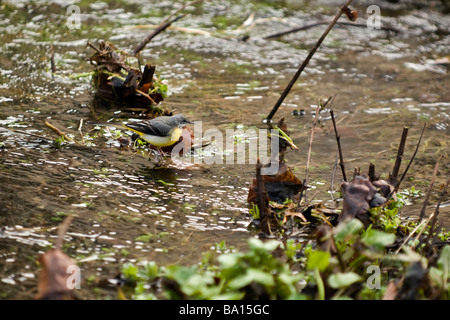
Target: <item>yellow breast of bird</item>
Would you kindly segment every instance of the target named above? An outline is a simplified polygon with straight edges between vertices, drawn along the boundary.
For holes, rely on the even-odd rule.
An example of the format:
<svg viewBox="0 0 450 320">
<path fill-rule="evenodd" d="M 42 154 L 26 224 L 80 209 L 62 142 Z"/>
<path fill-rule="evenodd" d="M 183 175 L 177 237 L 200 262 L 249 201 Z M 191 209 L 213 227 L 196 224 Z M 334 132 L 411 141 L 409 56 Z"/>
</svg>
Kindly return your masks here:
<svg viewBox="0 0 450 320">
<path fill-rule="evenodd" d="M 177 127 L 171 130 L 168 135 L 163 137 L 159 136 L 152 135 L 140 133 L 142 139 L 143 139 L 149 143 L 157 147 L 165 147 L 170 146 L 177 142 L 179 139 L 182 133 L 182 129 Z"/>
</svg>

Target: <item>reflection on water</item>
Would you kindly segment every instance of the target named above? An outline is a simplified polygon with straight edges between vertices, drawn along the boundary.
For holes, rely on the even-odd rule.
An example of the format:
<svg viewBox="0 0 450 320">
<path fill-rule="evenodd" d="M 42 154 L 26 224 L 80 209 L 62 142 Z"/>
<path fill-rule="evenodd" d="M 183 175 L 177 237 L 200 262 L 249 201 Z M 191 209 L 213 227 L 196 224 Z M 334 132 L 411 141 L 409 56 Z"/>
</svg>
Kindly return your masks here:
<svg viewBox="0 0 450 320">
<path fill-rule="evenodd" d="M 147 25 L 156 25 L 175 9 L 166 2 L 152 3 L 134 0 L 120 6 L 112 2 L 81 4 L 81 29 L 69 31 L 66 27 L 65 5 L 57 1 L 3 1 L 0 16 L 0 236 L 0 291 L 8 298 L 31 298 L 37 281 L 36 257 L 53 246 L 58 225 L 68 214 L 76 216 L 65 237 L 64 250 L 79 262 L 84 278 L 112 279 L 123 263 L 154 259 L 161 265 L 168 263 L 197 264 L 203 252 L 224 239 L 229 246 L 245 246 L 245 238 L 254 234 L 247 230 L 250 219 L 246 200 L 248 187 L 254 176 L 254 165 L 196 165 L 155 168 L 153 162 L 130 150 L 122 150 L 98 137 L 91 147 L 70 143 L 54 148 L 55 135 L 43 124 L 47 120 L 79 141 L 92 129 L 79 123 L 103 112 L 107 118 L 141 116 L 100 107 L 94 99 L 89 77 L 78 76 L 93 69 L 84 59 L 93 53 L 86 46 L 87 40 L 109 39 L 120 49 L 130 50 L 152 31 Z M 380 4 L 384 25 L 400 29 L 399 33 L 344 26 L 333 30 L 315 55 L 276 115 L 276 120 L 285 117 L 294 142 L 301 150 L 287 153 L 288 164 L 301 179 L 304 175 L 311 124 L 318 101 L 336 95 L 333 106 L 348 170 L 359 166 L 364 173 L 370 162 L 375 163 L 377 172 L 386 175 L 390 172 L 403 126 L 410 127 L 405 159 L 412 155 L 423 124 L 428 123 L 423 145 L 404 185 L 426 190 L 438 155 L 448 153 L 450 95 L 448 91 L 448 64 L 435 63 L 450 50 L 448 32 L 449 16 L 432 10 L 398 6 L 381 0 Z M 221 130 L 263 126 L 262 122 L 301 63 L 324 30 L 324 25 L 271 40 L 263 39 L 266 35 L 329 18 L 341 3 L 330 1 L 316 7 L 306 2 L 285 1 L 274 3 L 222 1 L 205 4 L 176 23 L 176 27 L 190 28 L 189 32 L 171 29 L 156 37 L 141 53 L 140 62 L 156 64 L 158 75 L 169 83 L 169 96 L 161 105 L 203 122 L 203 129 L 217 128 Z M 315 133 L 309 178 L 317 199 L 330 200 L 330 185 L 336 152 L 336 144 L 328 110 L 323 110 Z M 56 74 L 50 72 L 50 45 L 54 46 Z M 438 183 L 448 175 L 450 167 L 444 163 Z M 254 18 L 249 26 L 240 26 L 252 13 Z M 115 298 L 114 289 L 104 288 L 107 295 Z M 215 148 L 214 152 L 223 155 L 228 151 Z M 87 289 L 82 295 L 96 297 Z M 340 186 L 336 176 L 335 191 Z M 358 10 L 364 12 L 364 5 L 359 5 Z"/>
</svg>

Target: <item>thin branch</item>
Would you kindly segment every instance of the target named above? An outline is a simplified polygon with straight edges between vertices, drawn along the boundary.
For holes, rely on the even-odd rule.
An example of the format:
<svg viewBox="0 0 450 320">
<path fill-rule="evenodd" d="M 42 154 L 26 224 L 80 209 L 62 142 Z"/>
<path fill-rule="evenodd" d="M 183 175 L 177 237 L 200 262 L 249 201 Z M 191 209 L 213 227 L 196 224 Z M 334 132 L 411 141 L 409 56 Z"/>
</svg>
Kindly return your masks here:
<svg viewBox="0 0 450 320">
<path fill-rule="evenodd" d="M 93 49 L 98 53 L 99 53 L 103 52 L 98 48 L 89 40 L 87 43 L 87 46 L 91 47 Z"/>
<path fill-rule="evenodd" d="M 441 193 L 441 195 L 436 206 L 433 219 L 432 226 L 430 230 L 430 235 L 431 235 L 435 225 L 437 221 L 437 218 L 439 214 L 439 210 L 442 200 L 446 195 L 448 191 L 448 187 L 450 183 L 450 176 L 447 180 L 446 184 L 443 189 Z"/>
<path fill-rule="evenodd" d="M 138 89 L 135 89 L 136 92 L 144 96 L 150 100 L 154 105 L 157 105 L 157 103 L 146 93 Z"/>
<path fill-rule="evenodd" d="M 68 141 L 73 142 L 73 139 L 72 139 L 65 134 L 67 133 L 62 132 L 62 131 L 51 124 L 47 121 L 45 121 L 45 125 L 55 132 L 58 135 Z"/>
<path fill-rule="evenodd" d="M 400 179 L 397 183 L 395 187 L 395 189 L 397 192 L 401 183 L 404 179 L 418 151 L 422 138 L 426 125 L 425 123 L 424 125 L 419 139 L 414 153 L 412 157 L 405 170 Z"/>
<path fill-rule="evenodd" d="M 302 26 L 293 28 L 292 29 L 277 33 L 269 35 L 264 37 L 264 39 L 271 39 L 283 36 L 289 34 L 297 32 L 302 31 L 318 26 L 328 24 L 330 23 L 329 20 L 321 20 L 316 22 Z M 336 22 L 337 27 L 338 26 L 345 26 L 362 27 L 367 28 L 367 24 L 365 23 L 342 22 Z M 381 27 L 380 30 L 389 31 L 391 31 L 397 33 L 399 32 L 399 30 L 395 28 L 391 27 Z"/>
<path fill-rule="evenodd" d="M 436 177 L 439 166 L 439 161 L 440 163 L 441 156 L 440 156 L 435 165 L 435 166 L 429 188 L 426 196 L 424 202 L 420 215 L 420 219 L 423 219 L 425 214 L 426 207 L 428 203 L 429 197 L 431 193 L 431 191 L 435 182 Z"/>
<path fill-rule="evenodd" d="M 398 254 L 403 247 L 416 232 L 424 223 L 425 225 L 426 220 L 424 220 L 414 228 L 408 236 L 399 247 L 396 251 L 395 254 Z"/>
<path fill-rule="evenodd" d="M 312 126 L 310 138 L 308 153 L 307 160 L 305 178 L 305 183 L 307 183 L 308 179 L 308 175 L 310 160 L 312 148 L 312 143 L 313 141 L 315 128 L 319 117 L 320 110 L 324 108 L 328 103 L 331 99 L 333 97 L 329 97 L 327 101 L 323 105 L 320 100 L 319 103 L 316 109 L 316 112 L 314 120 Z M 305 202 L 307 198 L 307 196 L 306 198 L 307 193 L 305 188 Z"/>
<path fill-rule="evenodd" d="M 133 51 L 132 55 L 135 56 L 151 41 L 154 37 L 169 27 L 171 24 L 184 17 L 186 14 L 177 17 L 170 21 L 166 22 L 164 22 L 161 24 L 138 45 Z"/>
<path fill-rule="evenodd" d="M 369 168 L 368 176 L 370 181 L 373 182 L 376 180 L 375 171 L 375 165 L 374 163 L 370 163 Z"/>
<path fill-rule="evenodd" d="M 180 19 L 184 17 L 186 14 L 177 17 L 173 19 L 172 18 L 185 8 L 191 5 L 201 2 L 205 1 L 203 0 L 195 0 L 184 5 L 177 10 L 162 21 L 158 27 L 143 41 L 133 50 L 133 56 L 136 56 L 154 37 L 161 32 L 168 28 L 171 24 Z"/>
<path fill-rule="evenodd" d="M 428 252 L 430 254 L 434 243 L 438 233 L 440 232 L 440 227 L 439 225 L 435 228 L 437 222 L 437 218 L 439 214 L 439 211 L 440 205 L 444 197 L 446 196 L 450 182 L 450 177 L 449 177 L 441 193 L 441 195 L 438 202 L 436 206 L 435 212 L 431 215 L 432 217 L 432 221 L 428 235 L 425 240 L 420 241 L 422 242 L 417 245 L 420 247 L 421 243 L 423 242 L 427 242 L 427 244 L 431 237 L 433 237 Z"/>
<path fill-rule="evenodd" d="M 53 139 L 50 138 L 45 136 L 38 135 L 33 133 L 20 130 L 11 128 L 9 128 L 5 130 L 9 130 L 16 133 L 22 134 L 27 136 L 31 136 L 45 140 L 51 142 Z"/>
<path fill-rule="evenodd" d="M 263 232 L 270 235 L 272 234 L 270 226 L 270 222 L 269 209 L 267 203 L 267 195 L 264 184 L 263 178 L 261 172 L 262 165 L 259 159 L 257 160 L 256 171 L 257 198 L 256 200 L 259 211 L 260 217 L 260 227 Z"/>
<path fill-rule="evenodd" d="M 394 181 L 397 181 L 398 175 L 402 160 L 408 132 L 408 128 L 404 126 L 403 130 L 402 135 L 397 154 L 396 161 L 393 168 L 391 179 L 394 179 Z M 397 184 L 396 182 L 395 185 Z"/>
<path fill-rule="evenodd" d="M 306 180 L 305 178 L 302 182 L 302 187 L 301 185 L 299 197 L 297 204 L 297 208 L 301 207 L 300 206 L 303 195 L 303 193 L 306 189 Z"/>
<path fill-rule="evenodd" d="M 59 224 L 57 235 L 58 233 L 58 237 L 55 243 L 55 249 L 61 250 L 64 238 L 64 236 L 73 218 L 74 217 L 70 215 L 66 217 L 60 225 Z"/>
<path fill-rule="evenodd" d="M 334 187 L 334 181 L 337 167 L 338 163 L 338 158 L 339 156 L 337 152 L 335 158 L 335 162 L 334 164 L 332 173 L 330 189 L 330 193 L 332 200 L 333 202 L 334 200 L 334 195 L 333 197 Z"/>
<path fill-rule="evenodd" d="M 52 77 L 53 79 L 55 72 L 56 74 L 56 67 L 54 57 L 54 52 L 53 43 L 51 46 L 51 59 L 50 57 L 51 67 Z"/>
<path fill-rule="evenodd" d="M 418 240 L 424 231 L 425 231 L 426 227 L 434 216 L 434 213 L 432 213 L 428 218 L 420 231 L 413 242 L 414 243 Z M 412 249 L 414 249 L 416 247 L 413 243 Z"/>
<path fill-rule="evenodd" d="M 335 17 L 328 27 L 319 39 L 304 61 L 301 65 L 292 79 L 269 114 L 266 119 L 268 123 L 273 117 L 290 91 L 297 80 L 313 56 L 324 40 L 344 11 L 350 4 L 353 0 L 348 0 L 335 16 Z"/>
<path fill-rule="evenodd" d="M 80 134 L 82 141 L 83 144 L 85 144 L 85 140 L 83 136 L 82 129 L 83 124 L 84 120 L 85 119 L 81 118 L 79 124 L 78 130 Z"/>
<path fill-rule="evenodd" d="M 339 165 L 340 165 L 344 181 L 347 181 L 347 179 L 345 171 L 345 166 L 343 158 L 341 145 L 340 140 L 340 134 L 339 136 L 337 131 L 334 114 L 333 110 L 330 110 L 330 112 L 334 128 L 336 140 L 337 141 L 339 156 Z"/>
</svg>

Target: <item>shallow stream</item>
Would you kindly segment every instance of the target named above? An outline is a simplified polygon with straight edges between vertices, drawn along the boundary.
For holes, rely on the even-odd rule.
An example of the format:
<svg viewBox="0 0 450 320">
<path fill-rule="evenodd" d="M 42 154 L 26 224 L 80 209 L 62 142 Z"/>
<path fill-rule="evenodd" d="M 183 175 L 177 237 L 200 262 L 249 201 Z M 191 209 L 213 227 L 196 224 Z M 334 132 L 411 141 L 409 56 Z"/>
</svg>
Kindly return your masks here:
<svg viewBox="0 0 450 320">
<path fill-rule="evenodd" d="M 67 214 L 76 216 L 65 237 L 63 250 L 78 262 L 82 272 L 81 298 L 117 298 L 112 280 L 125 262 L 155 261 L 160 265 L 179 263 L 189 265 L 199 263 L 203 253 L 224 239 L 227 246 L 238 248 L 245 246 L 247 238 L 257 234 L 247 229 L 252 217 L 248 214 L 247 193 L 256 172 L 253 164 L 174 165 L 160 168 L 139 153 L 109 144 L 106 138 L 98 138 L 89 145 L 65 143 L 59 148 L 54 147 L 55 134 L 43 122 L 48 121 L 80 142 L 93 128 L 85 123 L 79 132 L 80 121 L 94 120 L 97 116 L 126 120 L 139 117 L 138 113 L 105 108 L 97 100 L 89 77 L 71 77 L 92 71 L 94 67 L 85 60 L 93 54 L 86 41 L 108 40 L 121 50 L 131 51 L 166 17 L 182 5 L 182 1 L 63 1 L 2 1 L 0 8 L 0 299 L 31 299 L 36 293 L 39 268 L 36 257 L 53 246 L 58 226 Z M 370 162 L 375 163 L 377 173 L 384 177 L 392 170 L 403 127 L 407 126 L 409 130 L 402 171 L 411 158 L 423 126 L 427 124 L 419 152 L 402 186 L 427 192 L 437 158 L 442 156 L 429 209 L 434 210 L 440 187 L 449 176 L 450 93 L 449 88 L 450 18 L 440 1 L 397 1 L 377 1 L 383 29 L 337 25 L 329 34 L 274 117 L 275 121 L 285 118 L 293 140 L 300 150 L 287 152 L 287 164 L 300 179 L 304 178 L 312 123 L 318 101 L 335 95 L 332 106 L 341 138 L 345 162 L 350 174 L 356 166 L 366 173 Z M 263 120 L 269 113 L 287 84 L 325 29 L 323 24 L 306 30 L 270 39 L 266 36 L 319 21 L 330 21 L 343 1 L 253 1 L 221 0 L 186 8 L 189 14 L 152 40 L 141 53 L 141 62 L 156 64 L 158 75 L 168 83 L 169 95 L 160 106 L 202 122 L 203 128 L 234 129 L 264 128 Z M 329 110 L 323 110 L 315 131 L 308 180 L 317 201 L 328 201 L 337 148 Z M 69 3 L 80 8 L 79 27 L 70 29 L 65 25 L 73 16 L 66 13 Z M 355 0 L 353 6 L 359 13 L 358 24 L 366 24 L 367 4 Z M 423 202 L 423 197 L 401 211 L 403 215 L 418 215 Z M 443 225 L 449 227 L 449 199 L 444 199 L 440 214 Z M 54 51 L 56 73 L 52 76 L 50 68 L 51 44 Z M 333 191 L 338 191 L 342 176 L 337 170 Z M 215 152 L 226 152 L 219 144 Z M 247 136 L 236 142 L 245 144 Z"/>
</svg>

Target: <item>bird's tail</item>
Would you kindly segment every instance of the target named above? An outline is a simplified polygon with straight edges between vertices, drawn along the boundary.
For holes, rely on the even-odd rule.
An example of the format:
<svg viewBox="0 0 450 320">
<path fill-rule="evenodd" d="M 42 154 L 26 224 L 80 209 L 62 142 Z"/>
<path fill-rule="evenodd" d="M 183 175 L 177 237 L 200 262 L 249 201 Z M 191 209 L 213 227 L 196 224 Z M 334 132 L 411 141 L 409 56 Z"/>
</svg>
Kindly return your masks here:
<svg viewBox="0 0 450 320">
<path fill-rule="evenodd" d="M 85 123 L 99 126 L 106 126 L 113 127 L 121 129 L 129 129 L 128 127 L 121 123 L 102 122 L 89 121 L 88 121 Z"/>
</svg>

